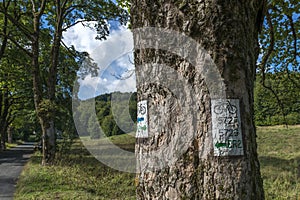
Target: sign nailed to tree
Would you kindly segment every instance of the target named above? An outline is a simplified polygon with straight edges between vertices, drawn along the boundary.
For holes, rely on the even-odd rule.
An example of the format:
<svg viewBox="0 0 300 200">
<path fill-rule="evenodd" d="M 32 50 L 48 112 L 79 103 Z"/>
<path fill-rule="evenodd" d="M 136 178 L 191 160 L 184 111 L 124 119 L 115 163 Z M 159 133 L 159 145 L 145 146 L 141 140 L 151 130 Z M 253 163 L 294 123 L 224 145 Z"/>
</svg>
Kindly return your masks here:
<svg viewBox="0 0 300 200">
<path fill-rule="evenodd" d="M 212 128 L 214 151 L 214 156 L 238 156 L 244 154 L 243 149 L 243 144 L 241 126 L 240 110 L 239 103 L 239 99 L 220 99 L 211 101 L 212 111 Z"/>
<path fill-rule="evenodd" d="M 138 105 L 137 112 L 137 129 L 136 138 L 148 138 L 148 112 L 147 101 L 145 100 L 138 102 L 137 107 Z"/>
</svg>

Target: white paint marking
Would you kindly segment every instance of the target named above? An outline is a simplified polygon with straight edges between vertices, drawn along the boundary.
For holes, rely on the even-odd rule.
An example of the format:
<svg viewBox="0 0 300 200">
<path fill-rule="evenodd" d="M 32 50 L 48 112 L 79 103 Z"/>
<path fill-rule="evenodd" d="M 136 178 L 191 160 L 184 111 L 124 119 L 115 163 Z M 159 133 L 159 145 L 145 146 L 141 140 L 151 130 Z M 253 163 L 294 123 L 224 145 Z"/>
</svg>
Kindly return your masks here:
<svg viewBox="0 0 300 200">
<path fill-rule="evenodd" d="M 212 119 L 212 132 L 213 136 L 214 156 L 235 156 L 244 155 L 243 146 L 242 132 L 241 127 L 241 119 L 240 114 L 239 99 L 218 99 L 211 101 Z"/>
<path fill-rule="evenodd" d="M 148 138 L 148 110 L 147 101 L 145 100 L 138 102 L 137 107 L 138 105 L 137 114 L 137 131 L 136 138 Z"/>
</svg>

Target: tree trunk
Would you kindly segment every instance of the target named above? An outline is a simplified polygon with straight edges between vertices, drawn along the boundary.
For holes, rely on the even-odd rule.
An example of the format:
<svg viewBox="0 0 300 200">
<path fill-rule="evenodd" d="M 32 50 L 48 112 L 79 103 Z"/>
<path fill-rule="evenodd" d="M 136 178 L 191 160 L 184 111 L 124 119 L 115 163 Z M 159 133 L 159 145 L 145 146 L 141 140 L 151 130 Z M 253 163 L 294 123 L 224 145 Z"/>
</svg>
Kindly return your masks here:
<svg viewBox="0 0 300 200">
<path fill-rule="evenodd" d="M 53 143 L 52 136 L 54 133 L 54 123 L 50 120 L 52 119 L 51 114 L 52 116 L 53 105 L 50 101 L 45 98 L 43 99 L 42 83 L 41 78 L 40 68 L 39 61 L 39 56 L 40 50 L 39 52 L 40 28 L 40 20 L 45 8 L 46 2 L 47 1 L 43 0 L 38 10 L 34 10 L 36 6 L 33 6 L 33 33 L 31 37 L 32 43 L 32 66 L 33 88 L 34 100 L 35 108 L 41 127 L 42 131 L 43 157 L 42 161 L 42 165 L 46 165 L 51 164 L 54 159 L 55 155 L 55 142 Z"/>
<path fill-rule="evenodd" d="M 3 91 L 0 91 L 0 135 L 1 139 L 0 144 L 0 149 L 5 150 L 6 150 L 7 134 L 7 129 L 9 121 L 8 117 L 9 115 L 9 109 L 11 105 L 9 101 L 9 93 L 7 84 L 4 84 L 1 89 Z M 8 74 L 4 74 L 3 78 L 6 80 L 8 76 Z"/>
<path fill-rule="evenodd" d="M 253 118 L 253 91 L 256 62 L 258 54 L 258 37 L 259 23 L 263 1 L 258 0 L 240 1 L 219 1 L 213 0 L 193 1 L 132 0 L 131 16 L 135 47 L 135 56 L 138 96 L 138 101 L 147 100 L 148 112 L 148 137 L 137 138 L 136 151 L 138 167 L 137 184 L 137 199 L 252 199 L 264 199 L 264 195 L 259 163 L 257 156 L 256 133 Z M 147 27 L 160 27 L 161 33 L 142 30 L 134 31 L 138 28 Z M 173 34 L 169 35 L 164 33 L 165 30 L 173 30 Z M 193 41 L 205 49 L 195 48 Z M 174 32 L 185 33 L 186 38 Z M 215 65 L 216 70 L 212 69 Z M 226 130 L 230 132 L 221 132 Z"/>
<path fill-rule="evenodd" d="M 1 127 L 1 131 L 0 129 L 1 132 L 0 134 L 1 138 L 0 145 L 0 150 L 6 150 L 6 135 L 3 129 Z"/>
<path fill-rule="evenodd" d="M 3 33 L 2 39 L 1 37 L 2 43 L 0 49 L 0 61 L 3 58 L 7 44 L 8 40 L 7 34 L 7 30 L 8 20 L 6 16 L 4 14 L 4 21 L 2 31 L 2 35 Z"/>
<path fill-rule="evenodd" d="M 4 150 L 6 149 L 5 140 L 5 131 L 4 129 L 6 122 L 5 110 L 7 109 L 8 112 L 8 110 L 9 109 L 5 108 L 5 95 L 6 91 L 2 90 L 4 89 L 2 87 L 0 93 L 0 130 L 0 150 Z M 6 16 L 4 14 L 4 21 L 2 30 L 3 38 L 1 38 L 2 42 L 0 49 L 0 60 L 3 58 L 7 44 L 8 40 L 7 35 L 7 29 L 8 21 Z M 7 112 L 6 116 L 8 114 Z M 4 79 L 6 78 L 5 76 Z"/>
<path fill-rule="evenodd" d="M 38 61 L 39 55 L 39 19 L 34 18 L 34 27 L 35 25 L 34 32 L 35 33 L 32 37 L 32 72 L 31 70 L 33 81 L 33 91 L 34 97 L 35 111 L 36 109 L 38 119 L 41 126 L 42 132 L 42 148 L 43 146 L 42 155 L 43 153 L 42 165 L 46 165 L 48 163 L 47 160 L 48 149 L 47 146 L 47 131 L 46 131 L 48 126 L 46 123 L 47 119 L 46 121 L 45 113 L 42 113 L 41 105 L 43 100 L 42 95 L 42 91 L 41 86 L 42 84 L 40 76 L 40 72 L 39 59 Z"/>
<path fill-rule="evenodd" d="M 7 139 L 8 143 L 12 143 L 13 141 L 13 134 L 14 130 L 12 126 L 9 126 L 7 132 L 8 138 L 7 136 L 8 140 Z"/>
<path fill-rule="evenodd" d="M 60 45 L 62 36 L 63 16 L 63 12 L 60 1 L 56 1 L 56 24 L 54 36 L 53 40 L 53 44 L 51 48 L 51 65 L 49 71 L 47 82 L 48 88 L 48 97 L 50 101 L 51 106 L 55 106 L 55 100 L 57 75 L 57 71 L 59 60 Z M 51 159 L 51 163 L 55 157 L 56 147 L 56 132 L 54 119 L 56 114 L 56 110 L 55 107 L 54 107 L 48 111 L 52 113 L 50 113 L 50 117 L 46 132 L 47 136 L 47 144 L 48 148 L 49 162 Z"/>
<path fill-rule="evenodd" d="M 0 125 L 1 125 L 0 130 L 0 150 L 6 150 L 7 135 L 5 131 L 7 130 L 5 130 L 5 126 L 2 122 Z"/>
</svg>

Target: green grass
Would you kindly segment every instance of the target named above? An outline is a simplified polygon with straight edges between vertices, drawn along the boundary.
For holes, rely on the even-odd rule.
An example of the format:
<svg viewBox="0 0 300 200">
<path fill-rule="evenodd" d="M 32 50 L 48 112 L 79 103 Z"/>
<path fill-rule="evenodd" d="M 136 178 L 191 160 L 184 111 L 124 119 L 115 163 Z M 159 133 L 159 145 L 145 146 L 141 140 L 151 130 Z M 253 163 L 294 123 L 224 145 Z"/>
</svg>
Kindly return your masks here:
<svg viewBox="0 0 300 200">
<path fill-rule="evenodd" d="M 17 146 L 17 144 L 15 143 L 6 143 L 6 149 L 9 149 Z"/>
<path fill-rule="evenodd" d="M 135 142 L 135 138 L 134 133 L 130 133 L 128 134 L 124 134 L 115 136 L 107 137 L 103 139 L 90 139 L 90 137 L 83 137 L 79 138 L 84 142 L 85 145 L 92 146 L 105 145 L 110 143 L 108 142 L 115 144 L 119 147 L 129 151 L 134 151 Z"/>
<path fill-rule="evenodd" d="M 257 138 L 259 158 L 261 166 L 261 172 L 264 183 L 265 196 L 267 200 L 281 200 L 285 199 L 300 200 L 300 126 L 289 126 L 289 128 L 282 126 L 274 126 L 270 127 L 257 127 L 258 140 Z"/>
<path fill-rule="evenodd" d="M 43 167 L 40 165 L 41 161 L 41 156 L 38 152 L 33 156 L 25 167 L 18 182 L 15 195 L 15 199 L 19 200 L 34 199 L 81 199 L 135 199 L 135 175 L 129 173 L 119 172 L 108 167 L 102 164 L 89 153 L 83 146 L 81 142 L 78 140 L 72 144 L 69 154 L 60 155 L 60 156 L 54 166 Z"/>
<path fill-rule="evenodd" d="M 114 170 L 102 164 L 92 156 L 91 156 L 78 139 L 71 147 L 67 154 L 60 154 L 54 167 L 43 167 L 40 165 L 41 161 L 41 156 L 38 152 L 33 156 L 23 171 L 18 183 L 15 199 L 19 200 L 34 199 L 135 199 L 135 175 Z M 258 150 L 262 176 L 264 181 L 264 185 L 266 200 L 281 200 L 285 199 L 300 200 L 300 126 L 291 126 L 287 129 L 282 126 L 273 126 L 271 127 L 258 127 L 257 132 Z M 130 135 L 123 135 L 119 136 L 114 136 L 107 139 L 91 140 L 88 138 L 83 138 L 84 141 L 91 145 L 107 144 L 108 139 L 115 144 L 127 150 L 134 151 L 134 146 L 135 138 Z"/>
</svg>

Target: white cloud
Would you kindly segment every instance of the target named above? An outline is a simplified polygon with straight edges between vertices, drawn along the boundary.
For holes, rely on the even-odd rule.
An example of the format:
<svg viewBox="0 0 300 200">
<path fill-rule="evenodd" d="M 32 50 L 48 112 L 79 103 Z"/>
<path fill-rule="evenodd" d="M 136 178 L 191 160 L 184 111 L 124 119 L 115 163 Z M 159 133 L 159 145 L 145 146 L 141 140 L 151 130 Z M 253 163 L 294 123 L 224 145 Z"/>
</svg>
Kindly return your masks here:
<svg viewBox="0 0 300 200">
<path fill-rule="evenodd" d="M 100 64 L 100 67 L 106 67 L 112 63 L 114 61 L 123 55 L 133 50 L 133 43 L 132 34 L 130 30 L 123 28 L 119 29 L 121 30 L 113 31 L 111 34 L 108 38 L 108 39 L 100 43 L 91 53 L 92 58 L 94 58 L 96 62 Z"/>
<path fill-rule="evenodd" d="M 133 62 L 134 58 L 133 60 L 133 54 L 129 53 L 131 54 L 127 54 L 123 56 L 116 60 L 116 64 L 120 67 L 126 69 L 133 69 L 134 67 Z"/>
<path fill-rule="evenodd" d="M 74 46 L 76 50 L 81 51 L 92 52 L 100 43 L 100 41 L 96 41 L 95 38 L 97 34 L 96 32 L 87 27 L 85 27 L 80 23 L 76 25 L 67 30 L 68 31 L 63 34 L 63 41 L 67 44 L 65 45 L 69 46 L 73 45 Z"/>
<path fill-rule="evenodd" d="M 92 98 L 93 97 L 101 94 L 108 93 L 115 91 L 126 92 L 131 92 L 136 91 L 136 82 L 135 75 L 133 75 L 128 78 L 123 80 L 119 79 L 114 79 L 116 80 L 109 81 L 105 78 L 99 77 L 91 77 L 91 75 L 87 75 L 84 80 L 80 80 L 80 88 L 78 96 L 82 99 Z"/>
<path fill-rule="evenodd" d="M 96 32 L 78 23 L 64 34 L 64 42 L 69 46 L 74 45 L 75 49 L 79 51 L 87 51 L 100 68 L 99 74 L 98 78 L 91 75 L 86 76 L 84 80 L 79 80 L 80 84 L 79 97 L 83 99 L 91 98 L 97 95 L 114 91 L 129 92 L 136 90 L 135 75 L 133 75 L 127 79 L 121 80 L 116 79 L 112 74 L 122 75 L 126 69 L 133 69 L 132 59 L 133 41 L 131 31 L 124 27 L 122 27 L 118 30 L 112 30 L 110 36 L 104 41 L 95 40 Z"/>
</svg>

